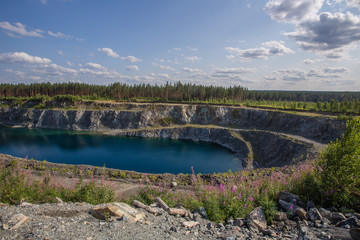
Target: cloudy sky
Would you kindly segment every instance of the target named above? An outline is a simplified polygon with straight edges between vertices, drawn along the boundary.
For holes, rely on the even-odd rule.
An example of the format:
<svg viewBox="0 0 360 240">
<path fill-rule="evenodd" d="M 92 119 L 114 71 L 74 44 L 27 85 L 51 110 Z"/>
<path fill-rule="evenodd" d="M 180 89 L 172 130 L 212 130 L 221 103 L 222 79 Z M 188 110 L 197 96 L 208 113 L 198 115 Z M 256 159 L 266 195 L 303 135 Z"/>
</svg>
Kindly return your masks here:
<svg viewBox="0 0 360 240">
<path fill-rule="evenodd" d="M 105 0 L 0 0 L 0 83 L 65 82 L 83 82 L 93 84 L 110 84 L 114 82 L 133 84 L 143 83 L 156 84 L 179 81 L 207 85 L 221 85 L 226 86 L 239 85 L 254 89 L 301 90 L 333 90 L 360 91 L 360 0 Z"/>
</svg>

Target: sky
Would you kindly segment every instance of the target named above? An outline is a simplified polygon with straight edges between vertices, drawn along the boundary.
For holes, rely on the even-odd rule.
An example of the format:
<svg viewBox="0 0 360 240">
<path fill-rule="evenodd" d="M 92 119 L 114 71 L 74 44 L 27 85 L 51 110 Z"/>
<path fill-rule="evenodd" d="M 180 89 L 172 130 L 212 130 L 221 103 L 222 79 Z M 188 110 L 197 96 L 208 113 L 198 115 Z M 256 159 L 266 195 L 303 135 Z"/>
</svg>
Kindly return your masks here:
<svg viewBox="0 0 360 240">
<path fill-rule="evenodd" d="M 252 90 L 299 90 L 322 91 L 360 91 L 360 0 L 0 0 L 0 83 L 6 83 L 75 82 L 106 85 L 118 82 L 129 84 L 161 84 L 177 82 L 222 86 L 242 86 Z"/>
</svg>

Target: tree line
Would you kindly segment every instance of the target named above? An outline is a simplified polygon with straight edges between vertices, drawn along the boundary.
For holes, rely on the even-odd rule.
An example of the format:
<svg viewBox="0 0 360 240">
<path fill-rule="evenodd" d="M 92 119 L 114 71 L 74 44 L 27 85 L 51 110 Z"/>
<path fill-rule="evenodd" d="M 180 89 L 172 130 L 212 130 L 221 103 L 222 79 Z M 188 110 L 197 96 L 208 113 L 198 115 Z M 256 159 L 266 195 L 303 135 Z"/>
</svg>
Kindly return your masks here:
<svg viewBox="0 0 360 240">
<path fill-rule="evenodd" d="M 53 97 L 67 95 L 79 97 L 82 99 L 99 100 L 119 100 L 126 101 L 134 99 L 146 101 L 171 102 L 186 102 L 242 105 L 296 110 L 317 111 L 340 113 L 360 113 L 360 92 L 325 92 L 303 91 L 253 91 L 241 86 L 233 86 L 229 87 L 196 85 L 188 83 L 184 85 L 180 82 L 161 85 L 140 84 L 130 85 L 122 83 L 114 83 L 110 85 L 96 85 L 81 83 L 47 83 L 15 84 L 0 84 L 0 97 L 4 98 L 15 97 L 35 98 L 41 96 Z"/>
</svg>

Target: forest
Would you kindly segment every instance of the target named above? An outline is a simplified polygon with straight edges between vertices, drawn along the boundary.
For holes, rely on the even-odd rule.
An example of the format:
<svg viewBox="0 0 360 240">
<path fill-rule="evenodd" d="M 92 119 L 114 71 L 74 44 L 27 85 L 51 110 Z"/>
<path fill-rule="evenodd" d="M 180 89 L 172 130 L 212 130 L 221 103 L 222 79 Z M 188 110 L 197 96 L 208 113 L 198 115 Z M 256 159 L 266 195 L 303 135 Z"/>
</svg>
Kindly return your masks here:
<svg viewBox="0 0 360 240">
<path fill-rule="evenodd" d="M 92 100 L 140 101 L 147 102 L 172 102 L 240 105 L 251 107 L 259 107 L 305 111 L 329 112 L 333 113 L 350 114 L 360 114 L 360 92 L 343 92 L 299 91 L 268 91 L 250 90 L 241 86 L 233 86 L 229 87 L 196 85 L 188 83 L 183 85 L 181 82 L 173 83 L 167 83 L 163 85 L 138 84 L 132 85 L 121 83 L 114 83 L 110 85 L 94 85 L 82 83 L 52 83 L 46 83 L 16 84 L 0 84 L 0 98 L 31 98 L 65 96 L 71 96 L 75 99 Z"/>
</svg>

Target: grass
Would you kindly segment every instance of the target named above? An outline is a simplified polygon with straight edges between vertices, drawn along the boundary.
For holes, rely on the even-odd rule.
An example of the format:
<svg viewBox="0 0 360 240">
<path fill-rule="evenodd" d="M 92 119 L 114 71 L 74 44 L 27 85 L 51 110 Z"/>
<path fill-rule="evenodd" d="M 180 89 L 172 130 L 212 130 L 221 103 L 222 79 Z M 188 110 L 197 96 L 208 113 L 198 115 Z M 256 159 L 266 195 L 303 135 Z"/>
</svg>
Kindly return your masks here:
<svg viewBox="0 0 360 240">
<path fill-rule="evenodd" d="M 21 198 L 28 202 L 35 203 L 56 202 L 56 197 L 60 197 L 63 201 L 80 202 L 85 202 L 93 204 L 97 204 L 106 202 L 110 202 L 115 199 L 113 191 L 109 187 L 102 183 L 98 184 L 93 177 L 91 181 L 86 182 L 82 179 L 72 187 L 65 187 L 54 181 L 55 173 L 48 171 L 40 180 L 33 177 L 31 168 L 25 169 L 21 166 L 26 160 L 13 160 L 10 166 L 5 166 L 4 162 L 0 164 L 0 202 L 12 204 L 17 203 Z"/>
</svg>

